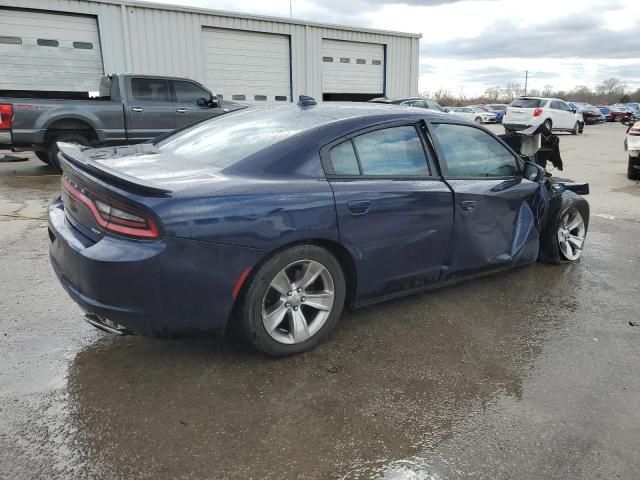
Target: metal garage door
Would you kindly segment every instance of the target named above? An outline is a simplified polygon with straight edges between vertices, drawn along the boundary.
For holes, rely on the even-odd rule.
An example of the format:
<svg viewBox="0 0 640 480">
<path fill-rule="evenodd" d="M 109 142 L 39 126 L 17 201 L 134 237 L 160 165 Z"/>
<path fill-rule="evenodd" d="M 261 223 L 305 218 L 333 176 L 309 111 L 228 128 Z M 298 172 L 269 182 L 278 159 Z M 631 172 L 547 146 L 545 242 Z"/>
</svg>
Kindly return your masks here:
<svg viewBox="0 0 640 480">
<path fill-rule="evenodd" d="M 202 42 L 204 61 L 204 84 L 218 94 L 222 94 L 225 99 L 251 102 L 268 101 L 290 101 L 290 45 L 288 36 L 237 30 L 203 28 Z"/>
<path fill-rule="evenodd" d="M 27 90 L 72 91 L 85 92 L 98 90 L 100 79 L 103 74 L 103 68 L 97 24 L 95 17 L 32 12 L 32 11 L 0 9 L 0 90 Z"/>
<path fill-rule="evenodd" d="M 384 46 L 379 44 L 363 43 L 322 39 L 322 91 L 324 100 L 366 100 L 384 95 Z"/>
</svg>

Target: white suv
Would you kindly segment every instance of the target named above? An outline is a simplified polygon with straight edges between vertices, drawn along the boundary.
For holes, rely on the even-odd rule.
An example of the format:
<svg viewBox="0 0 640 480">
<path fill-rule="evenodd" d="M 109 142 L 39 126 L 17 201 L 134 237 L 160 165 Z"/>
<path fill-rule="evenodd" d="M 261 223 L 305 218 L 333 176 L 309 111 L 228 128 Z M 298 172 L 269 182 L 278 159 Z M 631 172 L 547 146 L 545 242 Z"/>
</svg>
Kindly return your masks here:
<svg viewBox="0 0 640 480">
<path fill-rule="evenodd" d="M 534 126 L 545 124 L 550 130 L 570 132 L 575 135 L 582 133 L 584 126 L 584 120 L 582 114 L 571 107 L 563 100 L 552 98 L 528 97 L 522 97 L 514 100 L 507 108 L 503 120 L 503 124 L 506 132 L 521 130 Z"/>
</svg>

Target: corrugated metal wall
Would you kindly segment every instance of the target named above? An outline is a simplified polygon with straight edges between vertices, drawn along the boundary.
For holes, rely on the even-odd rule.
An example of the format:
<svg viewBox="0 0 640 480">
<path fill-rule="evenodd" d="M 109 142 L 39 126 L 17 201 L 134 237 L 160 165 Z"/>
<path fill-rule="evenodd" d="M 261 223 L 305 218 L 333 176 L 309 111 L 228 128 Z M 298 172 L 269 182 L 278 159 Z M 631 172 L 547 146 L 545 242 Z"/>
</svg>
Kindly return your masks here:
<svg viewBox="0 0 640 480">
<path fill-rule="evenodd" d="M 321 76 L 321 46 L 323 38 L 382 44 L 386 46 L 386 95 L 392 97 L 418 95 L 418 38 L 414 37 L 311 25 L 296 21 L 263 19 L 219 12 L 208 14 L 203 11 L 172 8 L 160 5 L 145 5 L 105 0 L 99 2 L 79 0 L 0 0 L 0 6 L 95 15 L 98 20 L 105 73 L 129 72 L 183 76 L 203 81 L 204 77 L 201 56 L 201 27 L 206 26 L 285 34 L 291 36 L 292 87 L 294 98 L 302 94 L 310 95 L 322 99 Z M 215 85 L 208 85 L 211 89 L 215 91 Z"/>
</svg>

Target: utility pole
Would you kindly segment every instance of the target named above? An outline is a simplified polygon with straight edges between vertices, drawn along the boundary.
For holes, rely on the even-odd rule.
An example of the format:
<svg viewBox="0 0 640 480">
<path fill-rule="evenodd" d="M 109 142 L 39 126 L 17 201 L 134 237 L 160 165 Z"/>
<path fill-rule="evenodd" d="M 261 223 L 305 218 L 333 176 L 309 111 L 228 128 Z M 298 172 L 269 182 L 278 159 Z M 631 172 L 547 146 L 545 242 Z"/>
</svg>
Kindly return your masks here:
<svg viewBox="0 0 640 480">
<path fill-rule="evenodd" d="M 525 79 L 524 94 L 526 97 L 527 92 L 528 80 L 528 70 L 525 70 Z"/>
<path fill-rule="evenodd" d="M 292 18 L 292 0 L 289 0 L 289 8 L 290 18 Z"/>
</svg>

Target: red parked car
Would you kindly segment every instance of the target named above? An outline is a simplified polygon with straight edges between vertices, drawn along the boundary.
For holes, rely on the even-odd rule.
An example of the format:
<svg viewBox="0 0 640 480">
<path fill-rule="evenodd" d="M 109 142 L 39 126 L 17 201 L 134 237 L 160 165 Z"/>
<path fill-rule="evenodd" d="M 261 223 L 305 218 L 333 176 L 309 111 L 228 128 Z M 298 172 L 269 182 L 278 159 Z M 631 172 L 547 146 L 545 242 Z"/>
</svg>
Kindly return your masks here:
<svg viewBox="0 0 640 480">
<path fill-rule="evenodd" d="M 630 121 L 634 115 L 630 112 L 615 106 L 599 105 L 597 107 L 602 113 L 605 117 L 607 121 L 615 122 Z"/>
</svg>

